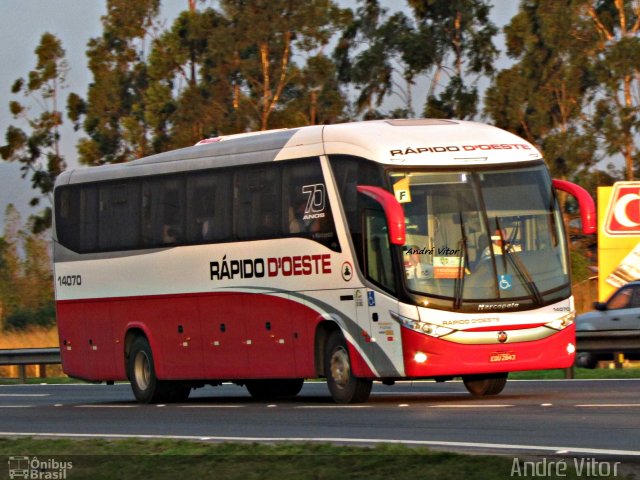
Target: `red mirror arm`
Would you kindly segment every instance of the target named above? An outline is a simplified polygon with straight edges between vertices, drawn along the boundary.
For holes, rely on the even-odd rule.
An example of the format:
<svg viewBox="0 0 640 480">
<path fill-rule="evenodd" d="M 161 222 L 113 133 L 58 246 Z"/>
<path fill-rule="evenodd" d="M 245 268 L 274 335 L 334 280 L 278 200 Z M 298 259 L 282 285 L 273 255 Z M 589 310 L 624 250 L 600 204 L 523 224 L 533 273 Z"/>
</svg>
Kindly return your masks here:
<svg viewBox="0 0 640 480">
<path fill-rule="evenodd" d="M 382 206 L 386 216 L 389 230 L 389 239 L 391 244 L 398 245 L 404 245 L 406 241 L 406 232 L 404 210 L 393 194 L 379 187 L 362 185 L 357 187 L 357 191 L 373 199 Z"/>
<path fill-rule="evenodd" d="M 568 181 L 556 179 L 553 179 L 552 182 L 554 187 L 559 190 L 564 191 L 568 193 L 577 199 L 579 205 L 582 225 L 582 230 L 584 234 L 595 234 L 597 230 L 597 217 L 595 204 L 590 194 L 583 188 L 578 185 Z"/>
</svg>

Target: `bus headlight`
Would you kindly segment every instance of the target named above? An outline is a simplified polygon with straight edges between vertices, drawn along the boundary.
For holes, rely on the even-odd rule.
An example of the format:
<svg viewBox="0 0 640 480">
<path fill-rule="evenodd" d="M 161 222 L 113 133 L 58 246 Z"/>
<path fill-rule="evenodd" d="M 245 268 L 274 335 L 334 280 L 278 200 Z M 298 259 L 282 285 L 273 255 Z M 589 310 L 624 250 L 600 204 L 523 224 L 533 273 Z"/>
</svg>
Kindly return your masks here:
<svg viewBox="0 0 640 480">
<path fill-rule="evenodd" d="M 400 315 L 394 312 L 390 311 L 390 316 L 404 327 L 429 336 L 436 338 L 442 337 L 455 331 L 454 329 L 407 318 Z"/>
<path fill-rule="evenodd" d="M 428 356 L 425 353 L 421 352 L 417 352 L 414 356 L 414 361 L 417 363 L 424 363 L 428 360 Z"/>
<path fill-rule="evenodd" d="M 552 321 L 546 324 L 545 326 L 552 329 L 560 331 L 569 326 L 574 322 L 576 315 L 574 311 L 558 319 Z"/>
</svg>

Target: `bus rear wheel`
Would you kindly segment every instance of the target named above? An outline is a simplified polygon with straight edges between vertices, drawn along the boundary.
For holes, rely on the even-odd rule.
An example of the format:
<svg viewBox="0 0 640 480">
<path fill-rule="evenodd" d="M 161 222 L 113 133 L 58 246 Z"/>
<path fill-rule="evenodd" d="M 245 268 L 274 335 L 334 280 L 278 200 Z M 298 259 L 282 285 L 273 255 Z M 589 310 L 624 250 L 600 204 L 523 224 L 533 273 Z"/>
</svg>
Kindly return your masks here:
<svg viewBox="0 0 640 480">
<path fill-rule="evenodd" d="M 158 403 L 170 400 L 172 390 L 169 383 L 158 380 L 156 376 L 152 352 L 148 341 L 145 337 L 139 336 L 132 343 L 129 356 L 128 369 L 129 377 L 134 395 L 137 401 L 141 403 Z"/>
<path fill-rule="evenodd" d="M 333 399 L 338 403 L 346 404 L 349 403 L 361 403 L 367 401 L 371 392 L 372 384 L 372 380 L 355 377 L 352 372 L 351 363 L 346 340 L 340 331 L 335 331 L 330 336 L 326 344 L 324 369 L 328 387 Z"/>
<path fill-rule="evenodd" d="M 465 386 L 470 393 L 475 396 L 490 396 L 499 394 L 504 388 L 507 381 L 508 373 L 500 373 L 496 374 L 477 375 L 463 376 L 462 378 Z"/>
<path fill-rule="evenodd" d="M 260 379 L 258 380 L 250 380 L 246 381 L 245 385 L 251 396 L 257 399 L 264 399 L 296 396 L 302 388 L 305 379 Z"/>
</svg>

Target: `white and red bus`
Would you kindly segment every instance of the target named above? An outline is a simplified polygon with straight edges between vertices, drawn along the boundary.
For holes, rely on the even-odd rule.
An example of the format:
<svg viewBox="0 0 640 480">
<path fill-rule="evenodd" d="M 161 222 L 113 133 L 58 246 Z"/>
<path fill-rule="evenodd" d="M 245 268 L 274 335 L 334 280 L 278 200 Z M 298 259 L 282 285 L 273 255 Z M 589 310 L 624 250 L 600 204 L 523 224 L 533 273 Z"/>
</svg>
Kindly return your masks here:
<svg viewBox="0 0 640 480">
<path fill-rule="evenodd" d="M 129 380 L 138 402 L 186 400 L 192 388 L 229 382 L 245 385 L 254 397 L 297 395 L 304 379 L 324 377 L 336 402 L 362 402 L 368 398 L 373 381 L 427 378 L 443 381 L 459 376 L 473 395 L 495 395 L 503 389 L 509 371 L 568 367 L 574 362 L 574 313 L 567 242 L 555 187 L 579 196 L 585 230 L 594 231 L 593 201 L 579 186 L 551 179 L 539 151 L 524 140 L 495 127 L 463 120 L 385 120 L 298 128 L 221 137 L 190 147 L 120 164 L 70 170 L 59 176 L 55 188 L 54 249 L 57 314 L 63 369 L 68 375 L 91 381 Z"/>
</svg>

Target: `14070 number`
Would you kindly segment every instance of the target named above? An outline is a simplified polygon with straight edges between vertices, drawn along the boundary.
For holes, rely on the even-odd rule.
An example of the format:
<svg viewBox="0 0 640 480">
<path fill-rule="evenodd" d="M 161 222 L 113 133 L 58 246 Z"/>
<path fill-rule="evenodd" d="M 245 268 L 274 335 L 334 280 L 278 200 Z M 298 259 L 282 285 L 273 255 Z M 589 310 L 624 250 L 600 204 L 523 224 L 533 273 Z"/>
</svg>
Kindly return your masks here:
<svg viewBox="0 0 640 480">
<path fill-rule="evenodd" d="M 57 277 L 58 285 L 63 286 L 78 286 L 82 285 L 82 279 L 81 275 L 77 274 L 79 275 L 69 275 L 59 276 Z"/>
</svg>

